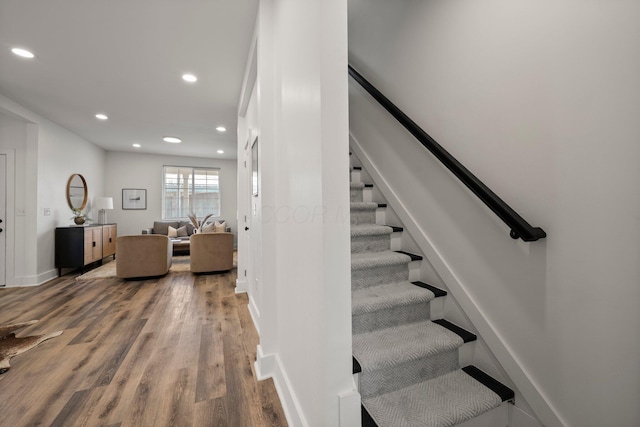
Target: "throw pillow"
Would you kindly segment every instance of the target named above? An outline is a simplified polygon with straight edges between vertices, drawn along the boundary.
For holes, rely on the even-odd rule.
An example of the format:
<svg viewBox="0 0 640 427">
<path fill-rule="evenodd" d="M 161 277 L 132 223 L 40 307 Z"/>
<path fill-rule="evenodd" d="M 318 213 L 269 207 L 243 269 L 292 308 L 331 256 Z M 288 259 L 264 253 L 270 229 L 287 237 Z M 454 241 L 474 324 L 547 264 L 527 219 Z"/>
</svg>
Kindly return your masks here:
<svg viewBox="0 0 640 427">
<path fill-rule="evenodd" d="M 178 228 L 177 227 L 176 234 L 177 232 L 177 237 L 188 237 L 187 227 L 186 225 Z"/>
<path fill-rule="evenodd" d="M 214 224 L 214 232 L 225 232 L 226 230 L 226 221 L 220 222 L 216 221 Z"/>
<path fill-rule="evenodd" d="M 169 226 L 167 236 L 170 238 L 174 238 L 178 237 L 177 233 L 177 229 L 171 226 Z"/>
<path fill-rule="evenodd" d="M 215 231 L 215 224 L 213 223 L 208 223 L 210 224 L 206 224 L 201 227 L 201 232 L 204 233 L 211 233 Z"/>
</svg>

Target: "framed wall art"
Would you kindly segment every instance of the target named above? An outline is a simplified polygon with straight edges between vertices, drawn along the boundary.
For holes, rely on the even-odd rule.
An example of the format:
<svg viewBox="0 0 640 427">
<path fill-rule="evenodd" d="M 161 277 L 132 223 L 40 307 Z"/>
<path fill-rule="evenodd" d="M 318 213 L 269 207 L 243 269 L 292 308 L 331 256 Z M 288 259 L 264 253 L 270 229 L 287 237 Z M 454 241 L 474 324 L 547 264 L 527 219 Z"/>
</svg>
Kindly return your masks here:
<svg viewBox="0 0 640 427">
<path fill-rule="evenodd" d="M 147 210 L 146 189 L 122 189 L 122 210 Z"/>
</svg>

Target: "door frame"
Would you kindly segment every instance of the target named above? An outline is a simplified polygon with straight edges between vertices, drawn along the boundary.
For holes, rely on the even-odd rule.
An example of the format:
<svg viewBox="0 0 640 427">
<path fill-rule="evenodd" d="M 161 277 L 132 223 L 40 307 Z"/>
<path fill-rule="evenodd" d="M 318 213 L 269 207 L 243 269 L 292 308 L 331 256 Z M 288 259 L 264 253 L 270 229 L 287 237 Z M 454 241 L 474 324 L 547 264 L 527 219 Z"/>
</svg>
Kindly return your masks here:
<svg viewBox="0 0 640 427">
<path fill-rule="evenodd" d="M 10 286 L 15 282 L 15 256 L 14 252 L 15 244 L 14 236 L 15 210 L 15 149 L 0 148 L 0 155 L 4 155 L 5 159 L 5 213 L 3 225 L 5 236 L 5 257 L 0 262 L 4 262 L 4 271 L 5 273 L 3 285 Z"/>
</svg>

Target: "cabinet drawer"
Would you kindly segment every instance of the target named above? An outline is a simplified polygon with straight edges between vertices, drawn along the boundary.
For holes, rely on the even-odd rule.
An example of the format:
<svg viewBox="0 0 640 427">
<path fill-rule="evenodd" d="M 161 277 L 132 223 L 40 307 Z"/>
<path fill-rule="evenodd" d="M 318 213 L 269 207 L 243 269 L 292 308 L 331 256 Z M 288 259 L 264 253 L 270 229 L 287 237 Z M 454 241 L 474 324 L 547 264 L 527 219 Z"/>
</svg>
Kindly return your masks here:
<svg viewBox="0 0 640 427">
<path fill-rule="evenodd" d="M 84 263 L 85 265 L 101 259 L 102 257 L 102 227 L 85 227 L 84 244 Z"/>
<path fill-rule="evenodd" d="M 117 232 L 117 227 L 114 223 L 114 225 L 104 225 L 102 229 L 102 243 L 103 249 L 102 258 L 115 254 L 115 248 Z"/>
</svg>

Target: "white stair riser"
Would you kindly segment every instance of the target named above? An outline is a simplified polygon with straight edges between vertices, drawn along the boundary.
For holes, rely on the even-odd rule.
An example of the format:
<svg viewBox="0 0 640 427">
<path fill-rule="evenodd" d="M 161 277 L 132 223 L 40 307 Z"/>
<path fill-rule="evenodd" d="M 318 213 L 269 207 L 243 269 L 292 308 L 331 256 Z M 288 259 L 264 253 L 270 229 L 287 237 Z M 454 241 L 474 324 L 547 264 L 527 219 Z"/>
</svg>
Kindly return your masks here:
<svg viewBox="0 0 640 427">
<path fill-rule="evenodd" d="M 390 250 L 395 251 L 402 250 L 402 241 L 400 237 L 401 233 L 395 232 L 396 233 L 392 233 L 390 241 Z"/>
<path fill-rule="evenodd" d="M 413 261 L 408 264 L 409 271 L 409 281 L 413 282 L 415 281 L 419 281 L 421 276 L 420 275 L 420 267 L 421 261 Z"/>
<path fill-rule="evenodd" d="M 509 424 L 509 406 L 512 405 L 506 402 L 499 406 L 474 418 L 456 425 L 456 427 L 520 427 Z"/>
</svg>

